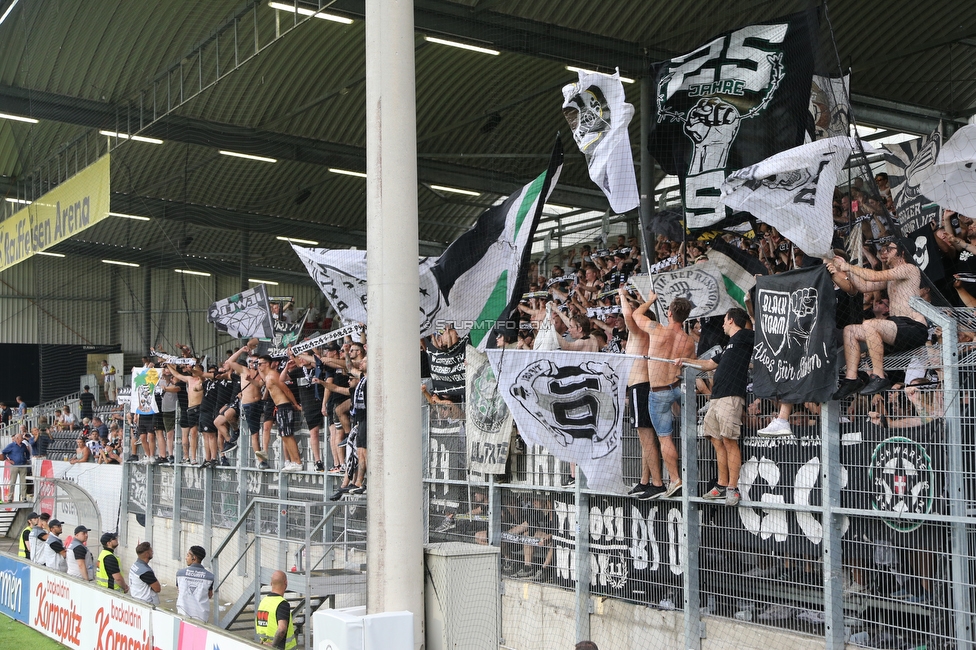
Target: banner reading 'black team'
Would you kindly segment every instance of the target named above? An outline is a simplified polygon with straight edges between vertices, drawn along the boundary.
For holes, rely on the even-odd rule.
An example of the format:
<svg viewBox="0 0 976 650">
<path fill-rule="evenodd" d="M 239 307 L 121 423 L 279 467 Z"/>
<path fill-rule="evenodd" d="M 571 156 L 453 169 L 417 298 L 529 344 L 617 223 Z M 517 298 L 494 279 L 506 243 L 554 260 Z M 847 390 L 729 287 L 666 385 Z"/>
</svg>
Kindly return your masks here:
<svg viewBox="0 0 976 650">
<path fill-rule="evenodd" d="M 836 387 L 836 377 L 834 341 L 836 301 L 832 282 L 825 266 L 820 265 L 811 268 L 799 269 L 781 274 L 758 277 L 756 285 L 756 332 L 753 359 L 753 390 L 758 397 L 779 399 L 792 404 L 808 401 L 823 402 L 828 400 Z"/>
</svg>

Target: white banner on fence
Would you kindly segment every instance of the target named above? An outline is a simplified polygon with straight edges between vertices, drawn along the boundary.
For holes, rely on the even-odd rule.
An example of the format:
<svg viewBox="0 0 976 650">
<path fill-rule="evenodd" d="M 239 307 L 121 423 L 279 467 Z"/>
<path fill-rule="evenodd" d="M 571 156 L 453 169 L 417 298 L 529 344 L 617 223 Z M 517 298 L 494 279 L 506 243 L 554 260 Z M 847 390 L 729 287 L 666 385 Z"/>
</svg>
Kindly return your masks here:
<svg viewBox="0 0 976 650">
<path fill-rule="evenodd" d="M 88 492 L 94 499 L 101 515 L 102 531 L 107 532 L 114 532 L 118 530 L 122 491 L 123 471 L 122 465 L 100 465 L 93 463 L 83 463 L 73 464 L 63 461 L 44 460 L 36 459 L 33 463 L 33 474 L 38 477 L 60 479 L 73 482 Z M 81 522 L 92 528 L 95 522 Z"/>
<path fill-rule="evenodd" d="M 466 427 L 467 449 L 470 470 L 486 474 L 504 474 L 512 431 L 512 415 L 499 391 L 499 385 L 486 354 L 469 345 L 466 350 Z"/>
</svg>

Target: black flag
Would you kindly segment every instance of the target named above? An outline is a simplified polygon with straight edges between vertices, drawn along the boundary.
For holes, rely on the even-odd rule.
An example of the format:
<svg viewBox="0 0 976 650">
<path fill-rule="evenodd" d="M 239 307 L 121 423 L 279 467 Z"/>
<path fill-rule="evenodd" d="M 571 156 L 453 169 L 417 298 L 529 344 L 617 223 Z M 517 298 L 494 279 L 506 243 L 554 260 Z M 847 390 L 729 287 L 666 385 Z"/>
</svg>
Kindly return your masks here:
<svg viewBox="0 0 976 650">
<path fill-rule="evenodd" d="M 758 397 L 779 399 L 792 404 L 808 401 L 823 402 L 830 398 L 837 384 L 834 343 L 836 301 L 832 282 L 825 266 L 819 265 L 781 274 L 758 277 L 756 284 L 756 331 L 753 358 L 753 391 Z"/>
<path fill-rule="evenodd" d="M 720 36 L 691 53 L 657 64 L 651 72 L 656 76 L 655 99 L 651 134 L 646 145 L 661 167 L 681 180 L 687 227 L 693 229 L 706 227 L 726 218 L 726 209 L 719 200 L 722 183 L 731 172 L 759 162 L 779 152 L 803 144 L 811 118 L 808 108 L 813 70 L 815 20 L 805 13 L 766 24 L 750 25 Z"/>
</svg>

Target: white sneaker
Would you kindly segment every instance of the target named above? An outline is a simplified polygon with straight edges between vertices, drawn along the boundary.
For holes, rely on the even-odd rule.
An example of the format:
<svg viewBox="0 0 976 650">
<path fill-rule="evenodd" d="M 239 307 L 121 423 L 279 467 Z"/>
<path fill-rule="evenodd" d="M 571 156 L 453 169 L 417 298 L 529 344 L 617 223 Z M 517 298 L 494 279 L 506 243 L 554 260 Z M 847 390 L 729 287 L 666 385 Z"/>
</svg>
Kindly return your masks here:
<svg viewBox="0 0 976 650">
<path fill-rule="evenodd" d="M 784 420 L 777 417 L 772 420 L 766 427 L 757 431 L 757 434 L 761 436 L 772 437 L 785 437 L 793 435 L 791 428 L 787 420 Z"/>
<path fill-rule="evenodd" d="M 286 462 L 281 471 L 289 472 L 300 471 L 303 469 L 303 465 L 299 463 Z"/>
</svg>

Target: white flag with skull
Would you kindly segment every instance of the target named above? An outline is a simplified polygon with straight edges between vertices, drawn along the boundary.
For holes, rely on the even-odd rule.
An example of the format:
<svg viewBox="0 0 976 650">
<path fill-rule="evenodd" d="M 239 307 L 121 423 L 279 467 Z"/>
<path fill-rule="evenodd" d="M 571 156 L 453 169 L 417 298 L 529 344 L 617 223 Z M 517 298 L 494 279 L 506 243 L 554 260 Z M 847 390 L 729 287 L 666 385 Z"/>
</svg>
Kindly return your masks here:
<svg viewBox="0 0 976 650">
<path fill-rule="evenodd" d="M 621 494 L 625 491 L 622 472 L 622 433 L 625 414 L 626 386 L 632 365 L 639 357 L 613 354 L 500 349 L 486 351 L 498 381 L 499 390 L 513 415 L 520 434 L 526 442 L 543 446 L 559 460 L 575 463 L 584 471 L 589 487 L 595 490 Z"/>
<path fill-rule="evenodd" d="M 590 178 L 605 194 L 614 212 L 620 214 L 638 207 L 640 201 L 628 128 L 635 111 L 633 106 L 625 102 L 625 93 L 618 72 L 613 75 L 579 71 L 579 82 L 566 85 L 562 90 L 564 100 L 562 109 L 580 151 L 585 155 Z"/>
</svg>

